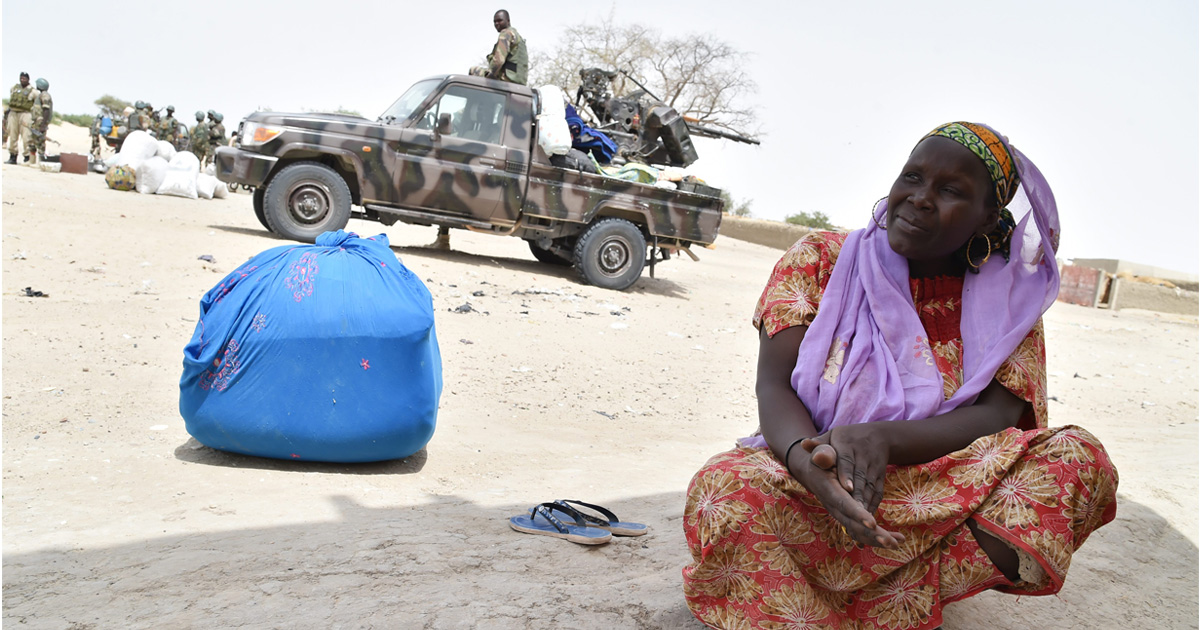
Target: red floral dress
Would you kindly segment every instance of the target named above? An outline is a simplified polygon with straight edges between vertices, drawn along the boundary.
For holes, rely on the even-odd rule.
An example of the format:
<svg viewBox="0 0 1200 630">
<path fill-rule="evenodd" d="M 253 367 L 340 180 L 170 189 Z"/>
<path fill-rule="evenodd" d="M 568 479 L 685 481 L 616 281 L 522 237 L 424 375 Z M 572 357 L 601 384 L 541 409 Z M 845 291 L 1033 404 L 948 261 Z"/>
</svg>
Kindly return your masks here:
<svg viewBox="0 0 1200 630">
<path fill-rule="evenodd" d="M 1073 553 L 1093 530 L 1114 518 L 1117 474 L 1099 441 L 1079 427 L 1046 428 L 1044 337 L 1040 321 L 996 374 L 996 380 L 1031 405 L 1017 427 L 977 440 L 964 449 L 922 465 L 887 468 L 884 497 L 876 516 L 884 528 L 904 533 L 906 541 L 899 549 L 859 548 L 813 496 L 786 471 L 769 449 L 739 447 L 712 457 L 690 482 L 683 526 L 693 560 L 683 571 L 687 605 L 700 620 L 714 628 L 923 630 L 941 625 L 941 606 L 991 588 L 1035 596 L 1060 590 Z M 771 335 L 787 327 L 811 324 L 846 234 L 814 232 L 794 245 L 777 264 L 755 312 L 754 323 Z M 962 347 L 960 328 L 962 277 L 911 280 L 914 302 L 929 339 L 932 357 L 944 379 L 947 399 L 962 385 Z M 1012 583 L 997 570 L 966 526 L 967 517 L 1017 551 L 1021 564 L 1019 581 Z"/>
</svg>

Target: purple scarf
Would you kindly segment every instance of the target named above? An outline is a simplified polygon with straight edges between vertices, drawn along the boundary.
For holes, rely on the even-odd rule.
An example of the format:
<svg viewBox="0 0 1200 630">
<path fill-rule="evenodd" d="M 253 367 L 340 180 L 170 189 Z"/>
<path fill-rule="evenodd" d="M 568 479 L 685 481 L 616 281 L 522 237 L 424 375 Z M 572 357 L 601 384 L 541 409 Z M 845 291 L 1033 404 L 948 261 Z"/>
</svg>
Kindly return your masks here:
<svg viewBox="0 0 1200 630">
<path fill-rule="evenodd" d="M 976 274 L 967 274 L 964 280 L 961 328 L 963 339 L 963 385 L 946 401 L 941 377 L 911 295 L 907 260 L 890 249 L 887 237 L 873 222 L 847 236 L 820 303 L 818 313 L 802 341 L 791 382 L 821 433 L 835 426 L 867 422 L 926 419 L 973 402 L 1059 294 L 1059 279 L 1056 259 L 1059 229 L 1055 199 L 1046 181 L 1035 165 L 1014 147 L 1008 147 L 1017 165 L 1022 188 L 1009 207 L 1018 222 L 1012 236 L 1011 260 L 1006 264 L 1001 256 L 992 256 Z M 745 447 L 767 446 L 760 434 L 740 441 Z M 886 199 L 875 212 L 886 216 Z"/>
</svg>

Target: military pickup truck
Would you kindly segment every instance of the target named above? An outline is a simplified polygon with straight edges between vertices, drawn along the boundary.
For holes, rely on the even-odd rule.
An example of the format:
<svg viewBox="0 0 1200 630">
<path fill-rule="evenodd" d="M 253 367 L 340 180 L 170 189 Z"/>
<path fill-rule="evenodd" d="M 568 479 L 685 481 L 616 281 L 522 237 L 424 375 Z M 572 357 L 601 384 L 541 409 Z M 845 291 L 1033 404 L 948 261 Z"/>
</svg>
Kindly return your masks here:
<svg viewBox="0 0 1200 630">
<path fill-rule="evenodd" d="M 711 244 L 717 236 L 724 206 L 717 189 L 693 184 L 690 190 L 668 189 L 555 166 L 537 142 L 538 92 L 525 86 L 465 75 L 446 75 L 418 81 L 375 121 L 355 116 L 333 114 L 256 112 L 239 124 L 240 146 L 216 149 L 216 176 L 223 182 L 252 188 L 255 215 L 268 230 L 290 239 L 311 242 L 322 232 L 344 228 L 351 217 L 395 224 L 436 225 L 525 239 L 536 259 L 549 264 L 574 265 L 587 283 L 620 291 L 636 283 L 644 268 L 681 252 L 698 261 L 690 246 Z"/>
</svg>

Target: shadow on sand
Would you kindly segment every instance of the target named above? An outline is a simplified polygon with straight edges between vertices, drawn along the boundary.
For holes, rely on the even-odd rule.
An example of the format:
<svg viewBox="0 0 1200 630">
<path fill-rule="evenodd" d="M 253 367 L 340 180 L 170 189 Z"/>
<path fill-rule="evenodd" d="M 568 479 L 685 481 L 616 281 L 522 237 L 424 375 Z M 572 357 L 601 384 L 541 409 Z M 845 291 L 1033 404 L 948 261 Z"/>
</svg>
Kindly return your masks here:
<svg viewBox="0 0 1200 630">
<path fill-rule="evenodd" d="M 341 463 L 302 461 L 288 461 L 244 455 L 217 450 L 204 445 L 190 437 L 186 442 L 175 449 L 174 456 L 178 459 L 186 462 L 220 467 L 313 473 L 361 475 L 401 475 L 419 473 L 427 461 L 427 451 L 423 449 L 404 459 L 379 462 L 349 464 Z"/>
<path fill-rule="evenodd" d="M 4 621 L 36 627 L 73 628 L 250 627 L 353 628 L 700 628 L 683 603 L 681 569 L 689 560 L 682 531 L 683 492 L 630 498 L 608 505 L 624 518 L 649 524 L 651 533 L 641 538 L 616 538 L 609 544 L 592 547 L 510 531 L 506 519 L 530 508 L 525 502 L 486 506 L 454 495 L 428 495 L 420 504 L 370 508 L 343 496 L 309 497 L 298 484 L 295 501 L 332 502 L 340 515 L 335 519 L 259 528 L 238 526 L 235 513 L 219 531 L 189 532 L 96 549 L 52 549 L 4 555 L 3 590 Z M 945 609 L 945 628 L 1164 628 L 1171 617 L 1155 618 L 1155 608 L 1197 609 L 1197 547 L 1150 508 L 1122 497 L 1119 519 L 1096 533 L 1076 555 L 1066 587 L 1058 597 L 1016 597 L 989 592 Z M 402 473 L 415 463 L 350 471 L 371 474 Z M 312 463 L 276 462 L 277 469 L 319 473 Z M 222 465 L 219 454 L 201 455 L 200 462 Z M 1140 588 L 1150 573 L 1156 574 L 1155 589 Z"/>
</svg>

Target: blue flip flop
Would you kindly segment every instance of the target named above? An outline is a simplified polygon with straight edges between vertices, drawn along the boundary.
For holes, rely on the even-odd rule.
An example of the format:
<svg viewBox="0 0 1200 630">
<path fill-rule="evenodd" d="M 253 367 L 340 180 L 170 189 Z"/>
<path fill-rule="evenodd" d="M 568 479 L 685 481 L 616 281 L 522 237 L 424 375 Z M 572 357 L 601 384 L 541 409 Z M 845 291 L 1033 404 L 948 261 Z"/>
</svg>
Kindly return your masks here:
<svg viewBox="0 0 1200 630">
<path fill-rule="evenodd" d="M 561 511 L 565 511 L 573 517 L 576 522 L 585 524 L 590 527 L 606 530 L 617 536 L 640 536 L 647 533 L 648 527 L 644 524 L 620 521 L 614 513 L 604 507 L 576 500 L 559 500 L 555 502 Z M 599 518 L 583 512 L 573 506 L 582 506 L 603 515 L 604 519 Z"/>
<path fill-rule="evenodd" d="M 577 511 L 554 503 L 542 503 L 531 509 L 529 515 L 517 515 L 509 519 L 510 528 L 518 532 L 562 538 L 579 544 L 596 545 L 610 542 L 613 533 L 588 527 Z M 555 510 L 569 517 L 569 522 L 565 523 L 553 514 Z"/>
</svg>

